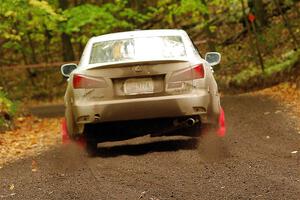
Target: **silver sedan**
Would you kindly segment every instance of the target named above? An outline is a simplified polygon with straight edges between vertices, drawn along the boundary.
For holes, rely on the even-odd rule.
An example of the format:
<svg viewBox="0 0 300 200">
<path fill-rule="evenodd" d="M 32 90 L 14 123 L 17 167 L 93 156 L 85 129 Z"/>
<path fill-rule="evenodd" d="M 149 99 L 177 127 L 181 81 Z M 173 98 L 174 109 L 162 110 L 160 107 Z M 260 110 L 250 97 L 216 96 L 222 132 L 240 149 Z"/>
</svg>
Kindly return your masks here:
<svg viewBox="0 0 300 200">
<path fill-rule="evenodd" d="M 197 49 L 185 31 L 181 30 L 144 30 L 109 34 L 95 37 L 89 40 L 82 55 L 79 65 L 73 64 L 66 64 L 61 67 L 62 75 L 68 78 L 68 83 L 65 96 L 66 113 L 65 114 L 67 131 L 70 138 L 74 139 L 84 136 L 90 149 L 96 149 L 98 141 L 96 136 L 101 136 L 108 125 L 114 128 L 125 122 L 134 121 L 144 125 L 147 120 L 151 124 L 161 121 L 167 121 L 168 127 L 173 130 L 185 127 L 198 127 L 204 123 L 215 124 L 217 125 L 222 111 L 217 84 L 213 75 L 212 67 L 220 63 L 221 55 L 215 52 L 208 52 L 203 59 Z"/>
</svg>

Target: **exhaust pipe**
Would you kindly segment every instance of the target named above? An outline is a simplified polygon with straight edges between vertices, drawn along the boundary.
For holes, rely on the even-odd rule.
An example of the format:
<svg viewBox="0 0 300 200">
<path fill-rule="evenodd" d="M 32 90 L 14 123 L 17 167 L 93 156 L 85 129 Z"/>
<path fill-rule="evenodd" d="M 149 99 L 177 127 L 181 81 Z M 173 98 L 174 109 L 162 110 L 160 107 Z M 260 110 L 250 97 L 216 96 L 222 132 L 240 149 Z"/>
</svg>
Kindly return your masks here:
<svg viewBox="0 0 300 200">
<path fill-rule="evenodd" d="M 170 127 L 165 129 L 158 134 L 151 134 L 151 137 L 155 137 L 165 135 L 173 131 L 183 128 L 191 127 L 196 124 L 200 122 L 200 119 L 196 118 L 198 117 L 193 118 L 191 117 L 183 121 L 180 121 L 179 123 L 178 119 L 174 120 L 173 122 L 173 126 Z"/>
<path fill-rule="evenodd" d="M 186 125 L 190 127 L 197 123 L 197 122 L 194 118 L 190 118 L 185 121 Z"/>
<path fill-rule="evenodd" d="M 178 128 L 189 127 L 193 126 L 194 125 L 199 122 L 199 119 L 195 118 L 197 119 L 190 117 L 192 118 L 189 118 L 181 122 L 179 122 L 176 120 L 173 122 L 174 126 Z"/>
</svg>

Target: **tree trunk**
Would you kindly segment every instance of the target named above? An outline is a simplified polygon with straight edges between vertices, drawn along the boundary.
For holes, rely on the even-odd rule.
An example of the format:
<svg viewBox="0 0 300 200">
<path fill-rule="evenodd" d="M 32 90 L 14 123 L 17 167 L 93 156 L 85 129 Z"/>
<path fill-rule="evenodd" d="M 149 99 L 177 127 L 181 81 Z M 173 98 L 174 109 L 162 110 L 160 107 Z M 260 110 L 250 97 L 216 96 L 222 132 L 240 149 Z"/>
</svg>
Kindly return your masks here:
<svg viewBox="0 0 300 200">
<path fill-rule="evenodd" d="M 255 35 L 255 41 L 256 39 L 255 46 L 256 44 L 257 53 L 259 60 L 259 64 L 260 62 L 261 69 L 264 74 L 265 70 L 263 57 L 261 52 L 260 47 L 258 36 L 258 34 L 256 30 L 255 24 L 254 23 L 250 23 L 252 24 L 253 31 Z"/>
<path fill-rule="evenodd" d="M 48 63 L 49 61 L 52 62 L 51 56 L 50 55 L 49 48 L 50 42 L 52 38 L 52 35 L 50 31 L 46 29 L 48 28 L 46 26 L 45 24 L 43 25 L 45 30 L 44 33 L 45 37 L 44 44 L 44 62 Z"/>
<path fill-rule="evenodd" d="M 71 42 L 71 38 L 68 34 L 64 33 L 62 33 L 61 36 L 63 52 L 63 60 L 66 61 L 74 61 L 75 59 L 75 57 L 72 44 Z"/>
<path fill-rule="evenodd" d="M 35 46 L 33 42 L 31 37 L 31 33 L 29 32 L 26 34 L 28 41 L 31 51 L 31 63 L 35 64 L 39 62 L 37 62 L 36 53 Z"/>
<path fill-rule="evenodd" d="M 255 13 L 260 26 L 262 27 L 267 25 L 268 22 L 267 21 L 266 14 L 264 6 L 262 0 L 254 0 Z"/>
<path fill-rule="evenodd" d="M 75 60 L 75 57 L 73 47 L 71 41 L 71 36 L 66 33 L 62 33 L 61 36 L 62 48 L 63 60 L 66 61 L 71 61 Z M 68 1 L 66 0 L 59 0 L 59 5 L 62 10 L 64 10 L 68 8 Z"/>
<path fill-rule="evenodd" d="M 263 2 L 262 0 L 248 0 L 248 7 L 249 7 L 251 12 L 255 14 L 258 27 L 262 27 L 267 25 L 268 23 L 266 15 L 266 13 Z"/>
<path fill-rule="evenodd" d="M 130 1 L 129 1 L 131 5 L 131 8 L 137 11 L 139 10 L 140 4 L 141 3 L 140 0 L 132 0 Z"/>
<path fill-rule="evenodd" d="M 250 26 L 246 12 L 246 7 L 244 3 L 244 0 L 239 0 L 241 1 L 241 5 L 242 7 L 244 20 L 247 28 L 247 31 L 249 35 L 249 42 L 251 51 L 253 58 L 257 59 L 256 58 L 256 55 L 254 50 L 253 49 L 254 43 L 253 45 L 253 40 L 251 32 L 251 26 Z"/>
</svg>

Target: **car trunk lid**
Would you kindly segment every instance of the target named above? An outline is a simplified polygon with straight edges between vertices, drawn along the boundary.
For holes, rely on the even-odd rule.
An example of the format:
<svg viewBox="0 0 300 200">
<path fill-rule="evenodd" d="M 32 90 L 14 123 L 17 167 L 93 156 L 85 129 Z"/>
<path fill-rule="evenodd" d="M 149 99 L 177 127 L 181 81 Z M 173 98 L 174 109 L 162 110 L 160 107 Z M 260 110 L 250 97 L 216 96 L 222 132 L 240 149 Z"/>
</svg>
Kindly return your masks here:
<svg viewBox="0 0 300 200">
<path fill-rule="evenodd" d="M 172 84 L 173 89 L 169 90 L 170 81 L 174 75 L 178 74 L 178 72 L 185 72 L 180 76 L 184 79 L 186 79 L 185 84 L 192 86 L 192 81 L 191 79 L 192 75 L 190 63 L 187 61 L 169 60 L 165 61 L 142 62 L 128 63 L 100 66 L 96 66 L 82 71 L 83 75 L 104 79 L 106 83 L 106 87 L 102 88 L 93 88 L 93 90 L 89 92 L 89 96 L 102 94 L 103 98 L 101 99 L 113 99 L 136 98 L 156 96 L 171 95 L 169 94 L 188 92 L 188 87 L 184 87 L 178 86 L 176 89 L 176 83 L 181 80 L 175 80 Z"/>
</svg>

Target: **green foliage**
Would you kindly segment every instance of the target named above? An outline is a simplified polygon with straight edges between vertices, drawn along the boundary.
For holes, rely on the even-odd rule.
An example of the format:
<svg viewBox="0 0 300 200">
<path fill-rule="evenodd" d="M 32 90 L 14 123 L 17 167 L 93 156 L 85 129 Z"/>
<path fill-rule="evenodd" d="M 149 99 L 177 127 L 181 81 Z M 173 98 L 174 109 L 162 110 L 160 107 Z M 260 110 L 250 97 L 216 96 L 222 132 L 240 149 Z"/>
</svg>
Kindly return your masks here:
<svg viewBox="0 0 300 200">
<path fill-rule="evenodd" d="M 21 41 L 27 32 L 34 33 L 39 33 L 46 29 L 51 30 L 55 30 L 57 21 L 62 20 L 61 16 L 55 13 L 54 9 L 45 1 L 29 0 L 31 1 L 17 0 L 11 1 L 4 1 L 0 5 L 1 15 L 0 13 L 0 18 L 3 23 L 1 23 L 0 32 L 0 37 L 16 41 Z"/>
<path fill-rule="evenodd" d="M 63 11 L 57 7 L 58 3 L 54 3 L 54 1 L 36 0 L 14 0 L 10 1 L 6 0 L 1 0 L 0 7 L 0 18 L 1 22 L 0 27 L 0 38 L 7 40 L 7 41 L 3 47 L 7 49 L 12 48 L 18 52 L 25 54 L 26 57 L 32 57 L 33 50 L 30 42 L 42 44 L 47 41 L 52 43 L 58 41 L 58 37 L 61 33 L 65 33 L 75 36 L 71 38 L 73 42 L 84 44 L 90 37 L 112 32 L 136 29 L 142 23 L 149 20 L 149 16 L 140 13 L 130 8 L 126 7 L 128 1 L 121 1 L 117 0 L 112 3 L 106 3 L 100 6 L 92 4 L 83 4 L 69 8 Z"/>
<path fill-rule="evenodd" d="M 115 4 L 107 3 L 100 7 L 95 5 L 89 4 L 85 4 L 65 10 L 62 14 L 65 18 L 64 22 L 61 23 L 62 27 L 61 31 L 71 35 L 71 34 L 76 33 L 80 33 L 75 39 L 75 41 L 79 41 L 85 43 L 88 38 L 95 35 L 99 35 L 120 30 L 130 30 L 136 28 L 136 23 L 143 23 L 147 18 L 147 17 L 129 8 L 126 8 L 124 3 L 119 1 Z"/>
<path fill-rule="evenodd" d="M 214 0 L 210 1 L 204 0 L 163 0 L 151 2 L 151 6 L 147 6 L 148 1 L 138 3 L 143 6 L 138 10 L 131 8 L 131 2 L 126 0 L 112 0 L 102 4 L 97 3 L 88 3 L 69 6 L 70 7 L 63 11 L 58 6 L 58 0 L 53 0 L 49 1 L 43 0 L 0 0 L 0 38 L 7 40 L 2 47 L 18 53 L 22 57 L 24 62 L 35 62 L 39 58 L 33 58 L 36 51 L 46 51 L 48 47 L 43 45 L 55 44 L 60 40 L 59 36 L 63 33 L 70 35 L 75 44 L 84 45 L 90 37 L 107 33 L 128 30 L 148 28 L 180 28 L 184 27 L 193 28 L 193 31 L 198 31 L 208 25 L 211 32 L 217 31 L 217 26 L 210 24 L 205 15 L 222 16 L 226 11 L 226 16 L 231 16 L 223 19 L 233 20 L 241 18 L 240 4 L 239 0 Z M 67 0 L 70 4 L 70 0 Z"/>
<path fill-rule="evenodd" d="M 64 9 L 60 8 L 60 0 L 0 0 L 0 65 L 25 64 L 48 62 L 59 62 L 63 60 L 65 52 L 75 52 L 75 60 L 78 60 L 86 42 L 91 37 L 108 33 L 139 29 L 177 28 L 186 30 L 195 41 L 207 41 L 199 45 L 199 49 L 203 54 L 208 50 L 208 46 L 213 46 L 223 54 L 223 64 L 216 74 L 225 77 L 227 83 L 229 79 L 236 83 L 241 84 L 258 77 L 268 77 L 286 69 L 294 63 L 293 59 L 270 58 L 273 54 L 277 55 L 292 48 L 285 44 L 290 43 L 289 34 L 285 29 L 280 17 L 269 18 L 275 22 L 259 31 L 259 41 L 262 53 L 268 58 L 264 76 L 258 68 L 254 67 L 256 59 L 255 45 L 250 41 L 254 38 L 246 30 L 241 1 L 245 4 L 247 14 L 250 9 L 247 5 L 248 0 L 133 0 L 107 0 L 103 1 L 87 0 L 83 1 L 63 0 L 69 4 Z M 41 98 L 50 94 L 54 96 L 62 96 L 64 82 L 61 83 L 56 71 L 42 73 L 37 70 L 33 73 L 24 70 L 17 80 L 17 84 L 11 84 L 10 78 L 16 77 L 5 74 L 6 90 L 19 99 L 23 99 L 24 92 L 29 97 Z M 271 16 L 277 8 L 273 2 L 265 0 L 267 16 Z M 295 0 L 282 0 L 283 8 L 291 7 L 294 11 Z M 289 11 L 287 16 L 294 22 L 291 22 L 292 27 L 299 27 L 299 23 L 294 23 L 296 14 Z M 286 49 L 273 52 L 284 45 Z M 298 38 L 300 31 L 295 28 L 295 33 Z M 59 80 L 54 85 L 50 80 Z M 62 47 L 68 46 L 68 51 Z"/>
<path fill-rule="evenodd" d="M 7 41 L 2 47 L 9 50 L 13 50 L 15 54 L 16 53 L 22 54 L 24 59 L 27 58 L 25 62 L 32 62 L 36 60 L 29 61 L 32 56 L 33 50 L 35 43 L 39 44 L 44 42 L 47 38 L 46 31 L 50 32 L 54 35 L 58 30 L 57 26 L 59 21 L 63 20 L 63 16 L 59 15 L 56 11 L 47 1 L 29 0 L 30 1 L 22 0 L 13 0 L 11 1 L 3 0 L 0 4 L 0 18 L 1 22 L 0 29 L 0 37 Z"/>
<path fill-rule="evenodd" d="M 5 115 L 7 115 L 11 117 L 13 117 L 16 112 L 16 104 L 14 103 L 9 99 L 8 99 L 6 94 L 0 89 L 0 129 L 2 126 L 6 126 L 7 120 L 5 119 Z"/>
<path fill-rule="evenodd" d="M 161 18 L 160 22 L 163 27 L 168 28 L 181 28 L 178 26 L 182 26 L 190 24 L 194 24 L 199 25 L 200 23 L 200 27 L 205 21 L 203 19 L 203 15 L 208 13 L 208 7 L 201 2 L 203 1 L 197 0 L 182 0 L 178 1 L 168 0 L 160 0 L 162 1 L 158 1 L 157 6 L 148 8 L 149 13 L 152 19 L 153 18 Z"/>
<path fill-rule="evenodd" d="M 294 67 L 295 63 L 300 60 L 300 51 L 296 51 L 292 50 L 284 54 L 280 57 L 273 60 L 269 60 L 266 64 L 267 64 L 267 69 L 266 67 L 265 75 L 268 77 L 272 76 L 272 75 L 283 71 L 290 70 Z"/>
<path fill-rule="evenodd" d="M 265 66 L 265 73 L 262 73 L 261 71 L 258 67 L 252 66 L 243 70 L 235 76 L 234 77 L 231 81 L 235 86 L 242 86 L 254 80 L 261 79 L 269 79 L 279 74 L 280 73 L 285 72 L 291 70 L 294 66 L 296 62 L 300 60 L 300 51 L 294 51 L 292 50 L 288 52 L 279 57 L 276 57 L 272 59 L 266 61 Z"/>
</svg>

